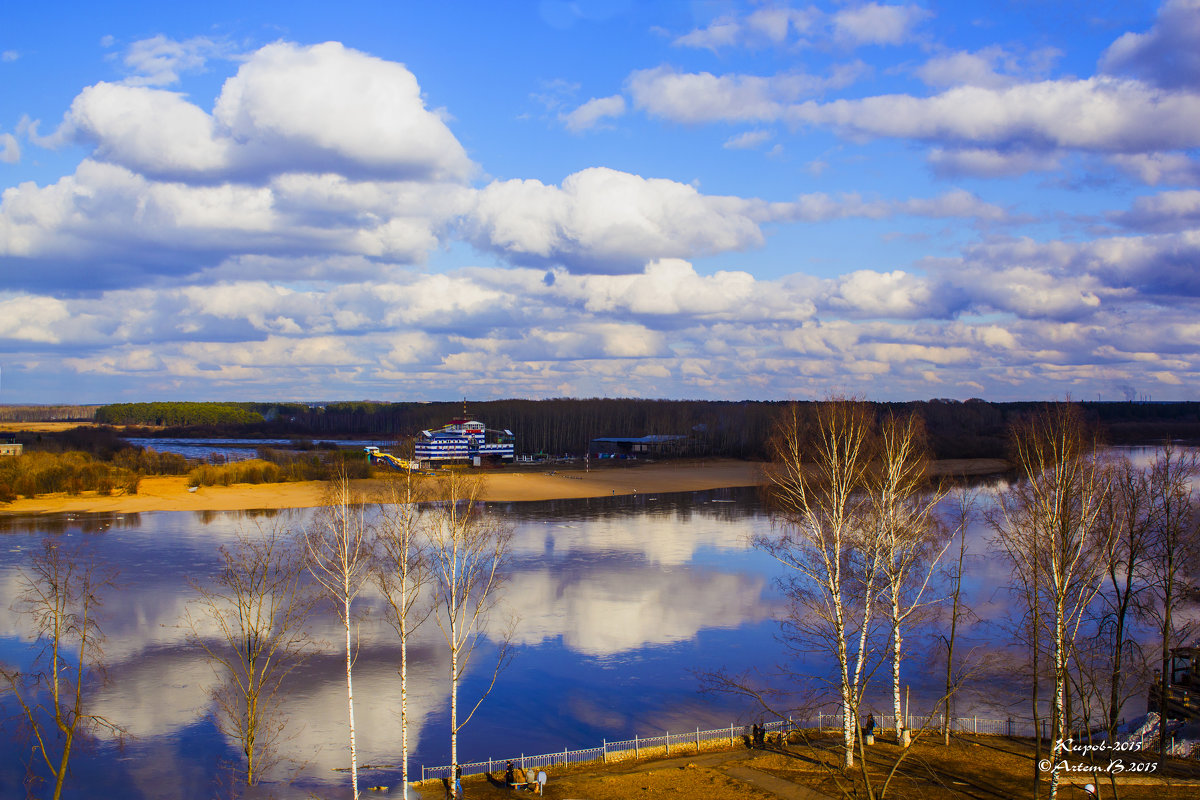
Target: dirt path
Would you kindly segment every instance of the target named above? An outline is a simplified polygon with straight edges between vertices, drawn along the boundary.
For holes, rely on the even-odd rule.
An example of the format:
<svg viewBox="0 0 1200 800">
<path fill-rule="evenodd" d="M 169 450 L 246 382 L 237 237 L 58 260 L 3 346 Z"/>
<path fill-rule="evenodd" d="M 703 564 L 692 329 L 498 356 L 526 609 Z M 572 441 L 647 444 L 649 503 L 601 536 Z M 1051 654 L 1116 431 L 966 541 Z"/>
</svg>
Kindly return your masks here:
<svg viewBox="0 0 1200 800">
<path fill-rule="evenodd" d="M 830 800 L 829 796 L 805 786 L 769 774 L 745 765 L 730 764 L 723 767 L 723 771 L 730 776 L 764 790 L 784 800 Z"/>
<path fill-rule="evenodd" d="M 758 753 L 742 749 L 737 749 L 673 758 L 622 763 L 609 766 L 598 764 L 593 768 L 558 776 L 551 771 L 551 779 L 546 788 L 546 797 L 555 800 L 592 800 L 597 798 L 630 797 L 650 798 L 667 797 L 698 797 L 744 798 L 751 800 L 832 800 L 828 796 L 804 786 L 757 769 L 744 763 Z M 464 780 L 464 795 L 472 800 L 508 797 L 535 797 L 505 788 L 493 781 L 502 774 L 497 772 L 490 783 L 475 777 Z M 445 793 L 440 782 L 430 781 L 413 793 L 422 800 L 443 800 Z M 723 785 L 717 785 L 713 776 L 719 776 Z"/>
</svg>

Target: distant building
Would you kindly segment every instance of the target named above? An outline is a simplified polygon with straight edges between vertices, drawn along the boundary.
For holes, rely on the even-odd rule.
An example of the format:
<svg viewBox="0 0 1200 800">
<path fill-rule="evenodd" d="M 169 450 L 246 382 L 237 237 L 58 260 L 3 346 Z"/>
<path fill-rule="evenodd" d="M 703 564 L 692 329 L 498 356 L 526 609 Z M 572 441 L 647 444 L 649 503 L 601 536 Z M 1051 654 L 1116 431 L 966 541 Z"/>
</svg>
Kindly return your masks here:
<svg viewBox="0 0 1200 800">
<path fill-rule="evenodd" d="M 0 435 L 0 456 L 20 456 L 23 452 L 23 444 L 15 440 L 15 436 L 10 435 Z"/>
<path fill-rule="evenodd" d="M 422 431 L 415 440 L 414 457 L 421 465 L 460 461 L 466 461 L 480 467 L 485 460 L 513 462 L 515 449 L 515 437 L 511 431 L 489 429 L 481 422 L 464 418 L 455 420 L 439 429 Z"/>
<path fill-rule="evenodd" d="M 591 440 L 588 451 L 591 458 L 603 459 L 608 458 L 628 458 L 681 455 L 690 449 L 690 437 L 683 435 L 672 435 L 654 434 L 640 437 L 602 437 Z"/>
</svg>

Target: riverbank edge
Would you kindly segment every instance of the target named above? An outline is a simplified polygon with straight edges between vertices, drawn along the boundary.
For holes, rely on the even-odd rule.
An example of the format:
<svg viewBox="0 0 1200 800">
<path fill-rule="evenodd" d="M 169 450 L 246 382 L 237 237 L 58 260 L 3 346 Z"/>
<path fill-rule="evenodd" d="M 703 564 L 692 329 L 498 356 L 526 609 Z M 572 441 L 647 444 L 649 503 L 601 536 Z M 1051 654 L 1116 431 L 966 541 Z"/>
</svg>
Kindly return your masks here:
<svg viewBox="0 0 1200 800">
<path fill-rule="evenodd" d="M 654 494 L 759 486 L 766 483 L 765 463 L 727 459 L 706 459 L 590 469 L 577 467 L 537 471 L 521 470 L 483 472 L 486 483 L 484 499 L 489 502 L 504 503 Z M 328 484 L 318 481 L 202 487 L 189 489 L 186 476 L 149 476 L 142 479 L 137 494 L 53 493 L 0 505 L 0 516 L 94 513 L 137 513 L 153 511 L 244 511 L 264 509 L 305 508 L 323 506 Z M 934 462 L 934 475 L 944 477 L 1000 475 L 1010 467 L 1001 459 L 959 459 Z M 355 488 L 368 497 L 382 492 L 388 480 L 378 477 L 354 481 Z"/>
</svg>

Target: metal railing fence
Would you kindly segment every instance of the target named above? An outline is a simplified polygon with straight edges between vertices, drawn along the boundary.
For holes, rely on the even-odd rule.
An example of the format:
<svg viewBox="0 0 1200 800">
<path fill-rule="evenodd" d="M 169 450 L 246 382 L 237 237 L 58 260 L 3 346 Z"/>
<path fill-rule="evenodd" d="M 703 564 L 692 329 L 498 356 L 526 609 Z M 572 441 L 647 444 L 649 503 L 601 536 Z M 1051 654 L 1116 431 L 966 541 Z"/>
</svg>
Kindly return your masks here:
<svg viewBox="0 0 1200 800">
<path fill-rule="evenodd" d="M 521 769 L 550 767 L 597 761 L 606 762 L 631 758 L 637 759 L 645 755 L 665 755 L 695 753 L 710 743 L 733 744 L 749 730 L 747 726 L 733 724 L 722 728 L 673 733 L 666 731 L 659 735 L 610 742 L 606 740 L 598 747 L 560 751 L 537 755 L 522 754 L 506 758 L 496 758 L 460 764 L 463 776 L 478 775 L 503 769 L 508 761 Z M 447 778 L 452 775 L 453 765 L 431 767 L 421 766 L 421 780 Z M 780 732 L 795 726 L 786 720 L 777 720 L 763 725 L 768 732 Z"/>
<path fill-rule="evenodd" d="M 661 734 L 618 741 L 603 741 L 602 746 L 534 755 L 522 754 L 505 758 L 496 758 L 460 764 L 463 776 L 478 775 L 504 769 L 509 760 L 521 769 L 554 767 L 598 761 L 606 762 L 652 755 L 693 754 L 714 743 L 734 745 L 741 738 L 750 734 L 750 726 L 731 724 L 722 728 Z M 997 719 L 976 717 L 951 717 L 951 730 L 956 733 L 1034 738 L 1037 732 L 1032 721 L 1011 718 Z M 820 714 L 804 719 L 775 720 L 762 726 L 767 733 L 785 733 L 795 729 L 841 730 L 842 714 Z M 905 719 L 909 730 L 940 731 L 943 719 L 941 715 L 926 717 L 911 715 Z M 421 767 L 421 780 L 447 778 L 452 775 L 453 765 Z M 876 718 L 876 729 L 881 730 L 895 730 L 895 716 L 881 715 Z M 1158 737 L 1138 737 L 1137 746 L 1125 748 L 1131 750 L 1155 749 Z M 1049 721 L 1042 719 L 1042 739 L 1049 739 Z"/>
</svg>

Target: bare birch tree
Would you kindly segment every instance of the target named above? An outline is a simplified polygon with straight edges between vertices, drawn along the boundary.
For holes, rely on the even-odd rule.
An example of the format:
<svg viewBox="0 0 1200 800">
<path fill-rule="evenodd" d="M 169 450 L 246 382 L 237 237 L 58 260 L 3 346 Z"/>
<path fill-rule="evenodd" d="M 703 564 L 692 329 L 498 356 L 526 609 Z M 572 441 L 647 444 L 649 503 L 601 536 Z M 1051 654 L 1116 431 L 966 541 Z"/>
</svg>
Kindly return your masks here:
<svg viewBox="0 0 1200 800">
<path fill-rule="evenodd" d="M 930 604 L 925 596 L 937 564 L 950 541 L 936 542 L 941 529 L 935 516 L 936 505 L 943 495 L 942 490 L 930 487 L 928 459 L 923 426 L 919 417 L 912 413 L 901 419 L 888 414 L 879 427 L 877 464 L 870 472 L 869 488 L 873 509 L 873 534 L 879 547 L 884 593 L 889 609 L 893 709 L 898 743 L 907 748 L 911 737 L 906 728 L 901 689 L 902 642 L 904 629 L 913 615 Z"/>
<path fill-rule="evenodd" d="M 953 493 L 954 505 L 951 543 L 956 537 L 958 541 L 957 557 L 948 574 L 951 588 L 950 627 L 943 639 L 946 645 L 946 661 L 944 707 L 942 726 L 943 745 L 949 746 L 955 696 L 962 674 L 955 671 L 955 655 L 959 623 L 969 616 L 970 612 L 962 603 L 962 589 L 967 549 L 967 530 L 974 515 L 978 492 L 960 485 Z"/>
<path fill-rule="evenodd" d="M 501 519 L 481 513 L 482 485 L 481 479 L 454 472 L 438 481 L 431 495 L 434 499 L 428 512 L 428 534 L 430 549 L 430 569 L 437 612 L 436 618 L 449 650 L 451 763 L 458 766 L 457 735 L 470 720 L 495 685 L 499 673 L 508 660 L 512 630 L 510 625 L 499 637 L 497 659 L 489 684 L 466 715 L 460 714 L 458 699 L 459 686 L 478 645 L 485 636 L 505 578 L 504 571 L 512 534 L 511 530 Z"/>
<path fill-rule="evenodd" d="M 371 531 L 366 521 L 364 500 L 353 489 L 344 470 L 332 483 L 326 497 L 326 504 L 315 516 L 314 523 L 305 533 L 309 571 L 322 587 L 333 604 L 344 632 L 345 646 L 345 674 L 348 714 L 348 726 L 352 796 L 358 800 L 357 755 L 352 672 L 355 650 L 352 633 L 353 620 L 352 605 L 370 576 L 372 549 Z"/>
<path fill-rule="evenodd" d="M 780 521 L 779 533 L 758 538 L 755 544 L 795 572 L 786 587 L 795 608 L 791 623 L 785 622 L 784 636 L 818 642 L 832 650 L 838 666 L 838 692 L 842 710 L 842 766 L 853 767 L 858 713 L 870 660 L 870 642 L 881 555 L 877 538 L 869 532 L 870 502 L 865 492 L 875 444 L 873 422 L 866 404 L 845 400 L 834 400 L 813 405 L 806 415 L 797 405 L 790 405 L 778 419 L 772 441 L 774 459 L 769 475 L 772 504 Z"/>
<path fill-rule="evenodd" d="M 1149 480 L 1153 520 L 1151 529 L 1149 582 L 1151 601 L 1145 608 L 1156 629 L 1161 649 L 1161 667 L 1157 692 L 1159 703 L 1159 760 L 1166 757 L 1167 726 L 1165 722 L 1170 691 L 1170 650 L 1183 642 L 1194 629 L 1193 625 L 1181 619 L 1178 611 L 1196 588 L 1193 578 L 1200 567 L 1200 511 L 1192 486 L 1200 471 L 1200 461 L 1195 452 L 1183 451 L 1168 442 L 1152 468 Z"/>
<path fill-rule="evenodd" d="M 1100 685 L 1096 686 L 1110 742 L 1115 740 L 1122 708 L 1130 696 L 1130 659 L 1138 646 L 1131 632 L 1137 612 L 1142 606 L 1141 596 L 1147 588 L 1152 528 L 1154 520 L 1150 475 L 1147 470 L 1136 468 L 1128 458 L 1121 458 L 1109 467 L 1108 489 L 1102 509 L 1102 526 L 1111 532 L 1104 557 L 1105 582 L 1098 598 L 1096 638 L 1103 649 L 1094 670 Z"/>
<path fill-rule="evenodd" d="M 191 581 L 197 596 L 184 613 L 189 642 L 205 652 L 219 682 L 212 692 L 215 721 L 222 732 L 237 743 L 242 754 L 246 786 L 257 784 L 277 761 L 276 745 L 285 726 L 278 709 L 287 677 L 306 660 L 313 646 L 306 625 L 317 598 L 305 580 L 307 570 L 304 543 L 288 532 L 273 527 L 256 530 L 257 536 L 242 531 L 233 547 L 220 547 L 222 565 L 213 587 Z"/>
<path fill-rule="evenodd" d="M 116 571 L 96 562 L 92 554 L 79 547 L 64 546 L 54 539 L 46 539 L 19 579 L 22 590 L 15 610 L 31 617 L 40 651 L 29 673 L 0 668 L 0 677 L 15 695 L 33 737 L 35 758 L 40 757 L 53 780 L 53 800 L 61 798 L 75 744 L 97 732 L 120 736 L 125 732 L 111 721 L 88 712 L 87 687 L 90 681 L 103 676 L 103 633 L 99 620 L 104 592 L 115 588 Z"/>
<path fill-rule="evenodd" d="M 1002 545 L 1027 589 L 1036 632 L 1044 602 L 1052 661 L 1053 693 L 1051 700 L 1053 739 L 1068 735 L 1068 671 L 1076 637 L 1086 609 L 1098 591 L 1103 574 L 1107 536 L 1098 524 L 1106 487 L 1104 475 L 1095 454 L 1096 440 L 1090 436 L 1076 406 L 1063 403 L 1051 405 L 1014 426 L 1012 434 L 1013 453 L 1023 478 L 1000 496 L 999 513 L 993 517 Z M 1051 770 L 1048 796 L 1053 800 L 1057 795 L 1059 772 Z"/>
<path fill-rule="evenodd" d="M 401 688 L 401 737 L 403 797 L 408 799 L 408 639 L 427 617 L 430 610 L 420 608 L 429 580 L 429 566 L 425 540 L 422 531 L 422 513 L 417 503 L 420 496 L 412 471 L 389 480 L 386 496 L 381 499 L 377 536 L 380 551 L 375 578 L 387 606 L 389 623 L 397 633 L 400 643 L 400 662 L 398 666 Z"/>
</svg>

